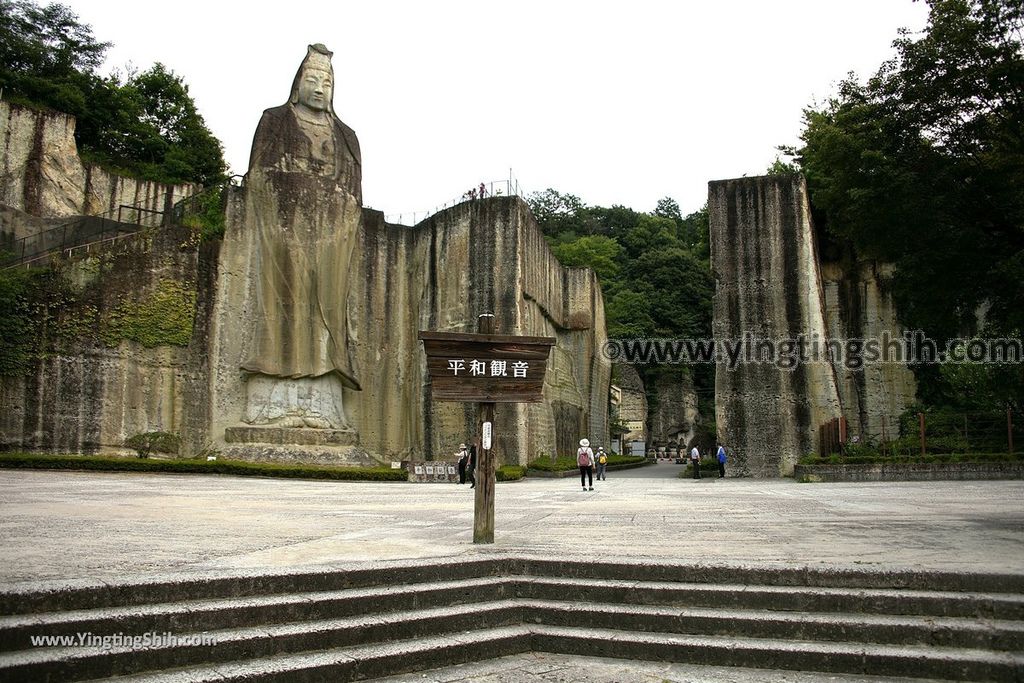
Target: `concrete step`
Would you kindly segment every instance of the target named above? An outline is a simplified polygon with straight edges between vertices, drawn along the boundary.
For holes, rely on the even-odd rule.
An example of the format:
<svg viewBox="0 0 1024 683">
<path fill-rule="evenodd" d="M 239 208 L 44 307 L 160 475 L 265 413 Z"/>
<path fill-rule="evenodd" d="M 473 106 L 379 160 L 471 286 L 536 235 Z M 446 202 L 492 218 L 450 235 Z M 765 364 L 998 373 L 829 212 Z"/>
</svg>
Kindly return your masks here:
<svg viewBox="0 0 1024 683">
<path fill-rule="evenodd" d="M 310 621 L 350 616 L 491 601 L 515 597 L 516 583 L 508 578 L 475 578 L 328 591 L 206 600 L 187 600 L 176 602 L 18 615 L 0 618 L 0 653 L 32 647 L 32 638 L 47 636 L 73 637 L 83 633 L 101 636 L 119 633 L 185 633 L 299 621 Z"/>
<path fill-rule="evenodd" d="M 607 602 L 629 604 L 722 607 L 784 611 L 849 612 L 955 617 L 973 617 L 1012 620 L 1024 620 L 1024 594 L 940 591 L 887 588 L 843 588 L 758 585 L 731 583 L 693 583 L 677 581 L 637 581 L 577 579 L 554 576 L 518 577 L 517 596 L 539 599 L 557 599 L 570 594 L 582 602 Z"/>
<path fill-rule="evenodd" d="M 214 644 L 162 643 L 150 646 L 134 647 L 121 646 L 104 649 L 76 647 L 38 648 L 0 655 L 0 674 L 12 680 L 41 681 L 77 681 L 192 665 L 206 665 L 296 653 L 316 653 L 328 649 L 374 644 L 384 648 L 389 641 L 443 636 L 447 634 L 518 625 L 523 623 L 521 607 L 514 601 L 498 601 L 488 603 L 381 614 L 370 614 L 341 619 L 294 622 L 203 632 Z M 176 633 L 180 640 L 197 634 Z"/>
<path fill-rule="evenodd" d="M 533 633 L 525 626 L 512 626 L 408 640 L 396 640 L 380 645 L 344 647 L 310 653 L 279 655 L 223 664 L 186 667 L 175 670 L 118 677 L 110 680 L 119 683 L 194 683 L 273 681 L 284 683 L 321 683 L 325 681 L 349 681 L 369 679 L 434 668 L 444 665 L 478 661 L 530 651 Z"/>
<path fill-rule="evenodd" d="M 927 619 L 899 616 L 829 613 L 777 612 L 758 610 L 740 610 L 613 605 L 609 604 L 570 604 L 552 601 L 520 600 L 526 623 L 550 626 L 582 627 L 641 632 L 658 632 L 715 636 L 730 636 L 740 634 L 753 638 L 813 641 L 844 641 L 883 644 L 955 647 L 962 649 L 985 649 L 999 651 L 1024 651 L 1024 623 L 1013 621 L 985 620 L 940 617 Z"/>
<path fill-rule="evenodd" d="M 743 585 L 605 581 L 598 584 L 548 577 L 498 576 L 330 591 L 208 600 L 198 600 L 0 617 L 0 653 L 30 647 L 33 636 L 75 636 L 84 633 L 100 636 L 117 633 L 178 633 L 376 613 L 515 598 L 558 601 L 571 594 L 583 604 L 640 605 L 686 608 L 706 608 L 787 612 L 911 615 L 933 618 L 973 617 L 1008 622 L 1024 616 L 1024 596 L 974 593 L 960 594 L 946 592 L 747 586 Z M 1013 642 L 1012 634 L 999 641 Z"/>
<path fill-rule="evenodd" d="M 697 664 L 975 680 L 1024 680 L 1024 595 L 1015 579 L 998 575 L 878 574 L 878 586 L 865 586 L 866 575 L 858 571 L 716 568 L 612 563 L 495 556 L 472 560 L 430 560 L 267 576 L 159 578 L 146 582 L 19 589 L 0 593 L 0 604 L 9 610 L 0 620 L 0 680 L 76 681 L 119 676 L 156 676 L 185 667 L 178 680 L 295 680 L 379 676 L 535 650 Z M 216 642 L 140 643 L 110 647 L 31 647 L 32 636 L 74 636 L 84 633 L 98 639 L 116 634 L 172 634 L 180 638 L 205 634 Z M 480 634 L 498 650 L 468 647 Z M 778 651 L 792 655 L 786 664 L 776 660 Z M 717 580 L 694 581 L 707 574 Z"/>
<path fill-rule="evenodd" d="M 454 580 L 508 574 L 506 560 L 499 558 L 432 560 L 405 563 L 389 562 L 380 565 L 337 570 L 318 570 L 276 574 L 254 573 L 229 576 L 214 574 L 199 577 L 178 575 L 139 580 L 110 581 L 95 583 L 81 581 L 5 587 L 0 590 L 0 615 L 34 614 L 57 611 L 169 603 L 201 599 L 236 598 L 251 596 L 265 596 L 294 593 L 333 591 L 354 588 L 422 583 L 436 581 L 438 577 Z"/>
<path fill-rule="evenodd" d="M 769 669 L 775 669 L 975 681 L 1019 681 L 1024 673 L 1024 657 L 1018 654 L 940 647 L 908 647 L 839 642 L 786 641 L 737 637 L 710 637 L 660 633 L 637 633 L 597 629 L 533 626 L 533 650 L 566 654 L 611 656 L 616 658 Z"/>
<path fill-rule="evenodd" d="M 327 649 L 318 652 L 249 658 L 243 661 L 180 668 L 176 670 L 109 679 L 125 683 L 198 683 L 208 681 L 348 681 L 385 676 L 534 651 L 652 661 L 666 661 L 714 666 L 750 667 L 834 673 L 949 680 L 1017 681 L 1024 670 L 1024 659 L 1019 655 L 935 647 L 916 648 L 840 643 L 695 636 L 661 633 L 634 633 L 599 629 L 540 626 L 535 625 L 476 630 L 472 632 L 394 641 L 382 645 L 356 646 Z"/>
<path fill-rule="evenodd" d="M 655 633 L 732 638 L 738 634 L 768 642 L 823 641 L 953 648 L 962 653 L 977 648 L 1020 652 L 1024 637 L 1024 625 L 1018 622 L 979 622 L 961 618 L 936 618 L 920 621 L 905 617 L 724 610 L 591 604 L 515 599 L 384 613 L 370 613 L 343 619 L 311 620 L 204 631 L 217 645 L 164 644 L 142 648 L 118 647 L 99 652 L 94 648 L 38 648 L 0 655 L 0 671 L 18 680 L 77 680 L 125 674 L 191 664 L 212 664 L 251 657 L 262 657 L 408 639 L 440 637 L 453 632 L 472 632 L 480 629 L 522 625 L 605 631 L 621 639 L 623 633 Z"/>
<path fill-rule="evenodd" d="M 57 583 L 44 586 L 0 587 L 0 615 L 29 614 L 52 611 L 176 602 L 185 600 L 227 598 L 335 590 L 383 585 L 394 585 L 433 581 L 440 577 L 457 579 L 493 576 L 556 577 L 587 585 L 609 582 L 665 583 L 671 586 L 699 586 L 718 595 L 736 591 L 736 587 L 781 588 L 789 587 L 880 591 L 889 590 L 971 594 L 1024 594 L 1024 575 L 982 574 L 962 574 L 942 572 L 886 572 L 850 569 L 782 568 L 656 564 L 527 558 L 497 555 L 487 558 L 468 560 L 454 559 L 383 563 L 378 567 L 300 572 L 272 575 L 254 573 L 235 576 L 169 577 L 150 580 L 96 583 L 80 582 Z"/>
</svg>

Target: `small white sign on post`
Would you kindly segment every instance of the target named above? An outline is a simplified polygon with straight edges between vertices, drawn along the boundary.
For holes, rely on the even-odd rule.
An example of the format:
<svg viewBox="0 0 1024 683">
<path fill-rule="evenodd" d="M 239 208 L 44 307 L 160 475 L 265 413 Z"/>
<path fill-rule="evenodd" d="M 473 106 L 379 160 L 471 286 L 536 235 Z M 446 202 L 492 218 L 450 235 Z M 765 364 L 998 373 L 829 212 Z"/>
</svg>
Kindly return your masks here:
<svg viewBox="0 0 1024 683">
<path fill-rule="evenodd" d="M 483 442 L 482 446 L 484 450 L 490 450 L 492 443 L 492 423 L 488 421 L 483 423 Z"/>
</svg>

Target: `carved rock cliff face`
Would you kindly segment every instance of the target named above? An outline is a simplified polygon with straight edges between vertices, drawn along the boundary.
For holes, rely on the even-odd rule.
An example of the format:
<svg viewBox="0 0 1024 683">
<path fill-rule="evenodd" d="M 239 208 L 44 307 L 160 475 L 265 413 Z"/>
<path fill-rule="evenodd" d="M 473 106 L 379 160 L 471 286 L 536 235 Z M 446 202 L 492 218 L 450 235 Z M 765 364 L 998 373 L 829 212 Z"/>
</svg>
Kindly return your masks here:
<svg viewBox="0 0 1024 683">
<path fill-rule="evenodd" d="M 0 100 L 0 203 L 40 218 L 106 214 L 115 217 L 119 207 L 123 205 L 164 212 L 175 202 L 194 193 L 197 187 L 189 184 L 173 186 L 114 175 L 92 164 L 83 164 L 78 154 L 74 138 L 75 118 L 67 114 L 39 111 Z M 138 216 L 142 224 L 159 224 L 160 217 L 142 213 Z"/>
<path fill-rule="evenodd" d="M 845 345 L 871 340 L 881 341 L 887 338 L 899 341 L 904 331 L 898 322 L 894 302 L 886 284 L 892 277 L 893 266 L 872 261 L 845 262 L 823 262 L 821 267 L 828 325 L 831 335 Z M 904 363 L 870 363 L 858 368 L 855 363 L 837 364 L 837 375 L 850 437 L 859 436 L 862 441 L 877 442 L 898 437 L 898 418 L 916 399 L 916 382 L 912 372 Z"/>
<path fill-rule="evenodd" d="M 551 254 L 526 205 L 517 198 L 495 198 L 464 203 L 433 216 L 413 228 L 384 223 L 381 213 L 365 209 L 350 271 L 349 320 L 349 354 L 362 391 L 343 390 L 350 425 L 359 433 L 359 448 L 382 461 L 406 459 L 444 459 L 476 434 L 476 405 L 431 401 L 419 331 L 476 332 L 478 314 L 494 311 L 496 333 L 557 337 L 548 366 L 543 403 L 496 406 L 495 448 L 501 463 L 522 463 L 553 451 L 572 453 L 579 438 L 607 433 L 607 401 L 611 365 L 598 352 L 605 340 L 603 300 L 594 274 L 586 269 L 564 269 Z M 245 378 L 237 368 L 253 341 L 244 321 L 255 311 L 254 275 L 260 267 L 255 235 L 247 228 L 246 204 L 240 195 L 231 202 L 221 262 L 213 349 L 215 368 L 211 376 L 214 437 L 239 424 L 245 404 Z"/>
<path fill-rule="evenodd" d="M 709 205 L 712 263 L 716 284 L 713 331 L 717 340 L 741 340 L 745 336 L 777 342 L 798 337 L 826 339 L 828 335 L 823 294 L 805 182 L 799 175 L 746 178 L 709 183 Z M 788 475 L 799 457 L 816 451 L 818 425 L 843 413 L 835 372 L 829 362 L 799 364 L 788 370 L 772 363 L 745 362 L 732 369 L 719 362 L 716 373 L 716 418 L 718 435 L 729 450 L 734 472 L 766 477 Z"/>
<path fill-rule="evenodd" d="M 110 248 L 60 266 L 58 273 L 74 300 L 46 325 L 44 339 L 37 340 L 42 354 L 23 376 L 0 378 L 0 447 L 65 453 L 122 451 L 127 437 L 149 431 L 178 432 L 183 438 L 183 454 L 194 454 L 207 443 L 209 410 L 206 387 L 206 338 L 209 296 L 216 262 L 214 245 L 200 251 L 180 249 L 189 231 L 170 228 L 147 235 L 141 234 Z M 148 313 L 145 308 L 160 298 L 182 296 L 183 329 L 193 329 L 188 345 L 163 345 L 147 348 L 135 340 L 99 336 L 100 320 Z M 149 325 L 161 325 L 161 321 L 150 319 Z"/>
<path fill-rule="evenodd" d="M 362 452 L 382 463 L 406 458 L 448 460 L 460 442 L 472 440 L 477 429 L 475 405 L 431 401 L 419 330 L 475 332 L 479 313 L 494 312 L 496 333 L 554 337 L 542 403 L 496 406 L 495 449 L 501 463 L 523 463 L 543 455 L 573 453 L 579 438 L 605 439 L 611 364 L 599 352 L 606 341 L 603 300 L 595 275 L 588 269 L 563 268 L 554 258 L 526 204 L 514 196 L 467 202 L 429 218 L 414 228 L 385 224 L 381 213 L 364 209 L 349 272 L 348 320 L 349 356 L 363 390 L 344 389 L 344 404 Z M 167 282 L 195 296 L 192 335 L 188 345 L 145 348 L 136 341 L 102 341 L 95 333 L 68 340 L 21 377 L 0 380 L 0 447 L 77 452 L 120 450 L 126 437 L 152 430 L 180 432 L 186 456 L 212 445 L 241 456 L 257 448 L 224 440 L 227 428 L 243 426 L 247 384 L 240 366 L 252 351 L 261 253 L 250 213 L 261 208 L 246 203 L 244 187 L 229 194 L 224 241 L 194 248 L 185 229 L 169 228 L 141 234 L 65 267 L 64 275 L 95 315 L 111 314 L 123 306 L 140 311 Z M 46 228 L 47 222 L 28 219 L 21 212 L 47 218 L 102 211 L 129 202 L 164 209 L 179 190 L 116 177 L 82 165 L 75 152 L 73 118 L 0 104 L 0 203 L 9 205 L 0 222 L 10 234 Z M 313 440 L 291 447 L 291 459 L 323 462 L 342 449 Z M 87 315 L 77 308 L 68 315 Z"/>
<path fill-rule="evenodd" d="M 686 373 L 674 373 L 670 376 L 659 376 L 654 383 L 656 402 L 650 414 L 650 429 L 652 443 L 661 444 L 675 443 L 682 448 L 690 448 L 697 433 L 697 426 L 701 418 L 698 409 L 698 398 L 691 376 Z"/>
</svg>

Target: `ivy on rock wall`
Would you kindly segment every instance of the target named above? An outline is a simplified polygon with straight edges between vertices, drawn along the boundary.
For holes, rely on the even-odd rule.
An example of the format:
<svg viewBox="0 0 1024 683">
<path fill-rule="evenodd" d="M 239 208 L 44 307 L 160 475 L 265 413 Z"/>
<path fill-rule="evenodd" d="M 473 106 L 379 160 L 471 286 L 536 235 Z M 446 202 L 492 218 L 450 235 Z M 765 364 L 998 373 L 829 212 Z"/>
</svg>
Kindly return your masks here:
<svg viewBox="0 0 1024 683">
<path fill-rule="evenodd" d="M 59 271 L 38 269 L 0 271 L 0 377 L 24 376 L 39 361 L 55 354 L 69 353 L 94 343 L 116 346 L 123 341 L 136 342 L 147 348 L 165 345 L 183 347 L 191 342 L 197 298 L 196 286 L 172 279 L 159 280 L 153 292 L 136 299 L 125 294 L 111 310 L 103 310 L 96 291 L 75 289 Z"/>
<path fill-rule="evenodd" d="M 140 300 L 125 299 L 102 318 L 101 337 L 107 345 L 113 346 L 123 340 L 138 342 L 148 349 L 161 345 L 187 346 L 191 340 L 196 302 L 196 290 L 176 280 L 161 280 L 153 293 Z"/>
</svg>

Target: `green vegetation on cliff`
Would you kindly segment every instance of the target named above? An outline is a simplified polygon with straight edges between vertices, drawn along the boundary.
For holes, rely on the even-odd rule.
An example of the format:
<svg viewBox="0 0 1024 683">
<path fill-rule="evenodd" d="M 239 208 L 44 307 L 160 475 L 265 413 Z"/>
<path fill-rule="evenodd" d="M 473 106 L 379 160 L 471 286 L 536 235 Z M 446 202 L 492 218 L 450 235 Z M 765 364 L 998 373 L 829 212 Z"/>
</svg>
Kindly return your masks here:
<svg viewBox="0 0 1024 683">
<path fill-rule="evenodd" d="M 144 179 L 174 183 L 186 181 L 212 185 L 224 177 L 226 168 L 220 143 L 208 129 L 181 77 L 159 62 L 145 71 L 102 76 L 97 73 L 110 44 L 97 41 L 90 26 L 81 23 L 71 9 L 56 3 L 42 7 L 26 0 L 0 0 L 0 86 L 6 99 L 74 115 L 77 120 L 75 137 L 83 159 Z"/>
<path fill-rule="evenodd" d="M 897 269 L 891 285 L 902 324 L 939 341 L 967 336 L 1020 337 L 1024 329 L 1024 9 L 1018 0 L 931 0 L 928 27 L 919 36 L 904 32 L 894 45 L 897 54 L 864 84 L 852 76 L 841 84 L 838 95 L 822 107 L 807 109 L 801 147 L 788 150 L 807 177 L 817 225 L 823 226 L 835 249 L 851 249 L 859 255 L 894 263 Z M 921 400 L 930 405 L 950 405 L 966 410 L 1024 409 L 1024 364 L 1011 365 L 916 367 Z"/>
<path fill-rule="evenodd" d="M 564 266 L 590 266 L 598 276 L 604 298 L 607 330 L 609 338 L 707 339 L 711 337 L 713 281 L 710 265 L 708 214 L 706 208 L 683 217 L 677 203 L 670 198 L 661 198 L 653 212 L 645 213 L 621 206 L 604 207 L 588 206 L 577 197 L 548 189 L 529 197 L 529 204 L 555 255 Z M 702 404 L 699 408 L 704 415 L 713 415 L 714 366 L 709 364 L 688 366 L 651 364 L 636 366 L 648 389 L 648 400 L 653 410 L 658 397 L 653 391 L 653 380 L 660 375 L 680 376 L 690 372 Z"/>
</svg>

